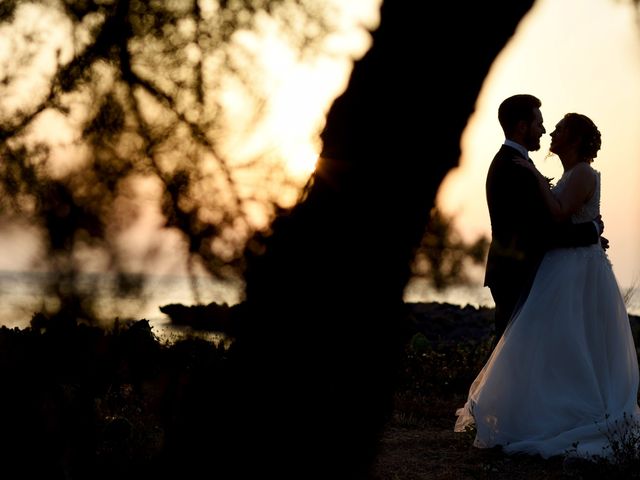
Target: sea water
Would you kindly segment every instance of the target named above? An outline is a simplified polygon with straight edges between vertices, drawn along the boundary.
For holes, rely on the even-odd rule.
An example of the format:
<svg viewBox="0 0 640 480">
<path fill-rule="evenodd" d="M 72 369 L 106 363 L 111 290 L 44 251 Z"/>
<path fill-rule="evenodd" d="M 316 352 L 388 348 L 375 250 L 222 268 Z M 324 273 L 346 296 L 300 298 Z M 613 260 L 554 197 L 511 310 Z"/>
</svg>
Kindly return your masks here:
<svg viewBox="0 0 640 480">
<path fill-rule="evenodd" d="M 438 302 L 464 306 L 469 305 L 476 307 L 487 307 L 494 308 L 495 304 L 491 296 L 490 290 L 479 283 L 464 285 L 455 285 L 439 291 L 418 280 L 409 283 L 405 291 L 405 301 L 410 302 Z M 640 287 L 631 287 L 621 288 L 621 293 L 626 297 L 626 304 L 628 313 L 633 315 L 640 316 Z"/>
<path fill-rule="evenodd" d="M 161 306 L 176 303 L 186 305 L 207 304 L 213 302 L 231 305 L 238 303 L 242 292 L 241 285 L 229 282 L 217 281 L 207 277 L 197 277 L 193 280 L 186 276 L 168 275 L 144 275 L 142 279 L 142 288 L 125 293 L 117 293 L 114 288 L 114 276 L 107 274 L 85 274 L 78 277 L 78 290 L 94 297 L 93 310 L 104 324 L 109 324 L 116 320 L 148 320 L 156 333 L 161 333 L 171 326 L 169 318 L 159 310 Z M 34 313 L 55 310 L 57 300 L 55 296 L 46 294 L 46 287 L 52 278 L 50 274 L 42 272 L 20 272 L 0 271 L 0 325 L 23 328 L 28 326 Z"/>
</svg>

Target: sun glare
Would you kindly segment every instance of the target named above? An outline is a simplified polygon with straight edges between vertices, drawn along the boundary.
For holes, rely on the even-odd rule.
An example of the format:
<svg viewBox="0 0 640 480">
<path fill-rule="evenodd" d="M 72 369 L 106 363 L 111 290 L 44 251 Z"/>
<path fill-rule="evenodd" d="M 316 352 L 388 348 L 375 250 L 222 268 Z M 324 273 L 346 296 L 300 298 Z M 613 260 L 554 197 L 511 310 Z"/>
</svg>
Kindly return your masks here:
<svg viewBox="0 0 640 480">
<path fill-rule="evenodd" d="M 289 54 L 277 55 L 278 49 L 270 48 L 269 54 L 264 57 L 269 63 L 267 68 L 277 86 L 274 91 L 267 135 L 272 138 L 277 138 L 278 149 L 289 172 L 296 181 L 306 180 L 315 168 L 321 146 L 318 136 L 324 124 L 326 114 L 333 100 L 343 92 L 347 85 L 354 60 L 365 54 L 371 44 L 371 37 L 364 27 L 374 28 L 378 19 L 379 4 L 375 1 L 359 3 L 359 8 L 343 8 L 341 13 L 343 24 L 341 33 L 330 36 L 326 44 L 326 51 L 310 62 L 295 61 Z"/>
<path fill-rule="evenodd" d="M 239 50 L 250 52 L 257 61 L 251 65 L 252 73 L 261 79 L 258 88 L 265 95 L 264 116 L 248 130 L 252 110 L 255 106 L 242 89 L 242 84 L 225 92 L 225 105 L 229 109 L 230 129 L 225 138 L 225 150 L 233 161 L 241 163 L 262 157 L 276 160 L 285 170 L 286 181 L 302 187 L 314 170 L 321 148 L 319 135 L 324 125 L 326 115 L 334 99 L 342 93 L 347 85 L 353 62 L 365 54 L 371 44 L 371 36 L 367 28 L 374 28 L 378 20 L 376 0 L 361 2 L 358 8 L 346 8 L 336 0 L 332 0 L 340 13 L 340 24 L 323 42 L 316 44 L 311 54 L 301 55 L 289 36 L 281 31 L 276 19 L 262 18 L 258 30 L 251 32 L 243 32 L 235 37 Z M 254 179 L 256 189 L 264 188 L 264 177 Z M 286 200 L 278 196 L 277 203 L 288 203 L 290 196 L 287 189 Z"/>
<path fill-rule="evenodd" d="M 282 151 L 283 157 L 292 176 L 293 176 L 297 179 L 306 179 L 312 174 L 315 169 L 319 154 L 319 153 L 310 142 L 301 142 L 297 144 L 292 143 L 283 146 Z"/>
</svg>

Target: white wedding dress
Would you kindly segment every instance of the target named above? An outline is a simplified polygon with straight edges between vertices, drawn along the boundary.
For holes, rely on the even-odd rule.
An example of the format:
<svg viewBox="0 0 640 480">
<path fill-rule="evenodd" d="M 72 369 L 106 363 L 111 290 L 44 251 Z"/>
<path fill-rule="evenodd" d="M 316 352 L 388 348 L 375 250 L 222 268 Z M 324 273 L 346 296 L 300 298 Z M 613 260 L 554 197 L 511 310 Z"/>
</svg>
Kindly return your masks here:
<svg viewBox="0 0 640 480">
<path fill-rule="evenodd" d="M 587 457 L 598 456 L 612 459 L 611 439 L 620 439 L 620 435 L 640 420 L 640 412 L 637 401 L 639 379 L 637 355 L 624 302 L 609 260 L 601 246 L 596 244 L 588 247 L 553 249 L 544 256 L 527 300 L 511 321 L 489 359 L 472 384 L 464 407 L 457 410 L 456 431 L 464 431 L 467 426 L 476 425 L 475 446 L 485 448 L 500 445 L 506 453 L 538 454 L 545 458 L 557 455 Z M 572 218 L 573 222 L 589 221 L 599 214 L 600 175 L 597 171 L 596 193 Z M 555 189 L 561 189 L 571 170 L 561 177 Z"/>
</svg>

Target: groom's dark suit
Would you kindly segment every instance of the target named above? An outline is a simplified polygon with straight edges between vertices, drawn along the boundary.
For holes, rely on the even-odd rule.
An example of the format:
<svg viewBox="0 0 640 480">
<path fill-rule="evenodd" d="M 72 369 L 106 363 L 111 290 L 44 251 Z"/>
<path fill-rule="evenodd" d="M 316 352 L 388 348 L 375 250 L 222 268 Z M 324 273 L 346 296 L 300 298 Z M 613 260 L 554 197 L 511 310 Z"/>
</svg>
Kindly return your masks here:
<svg viewBox="0 0 640 480">
<path fill-rule="evenodd" d="M 582 246 L 596 243 L 600 237 L 594 222 L 573 225 L 569 222 L 560 224 L 554 222 L 545 203 L 535 176 L 528 170 L 514 163 L 514 158 L 522 158 L 522 154 L 510 146 L 503 145 L 494 158 L 490 166 L 486 181 L 486 195 L 491 222 L 492 236 L 486 268 L 484 285 L 489 287 L 496 305 L 495 316 L 496 340 L 501 336 L 519 302 L 525 298 L 528 293 L 537 269 L 546 251 L 555 246 Z"/>
</svg>

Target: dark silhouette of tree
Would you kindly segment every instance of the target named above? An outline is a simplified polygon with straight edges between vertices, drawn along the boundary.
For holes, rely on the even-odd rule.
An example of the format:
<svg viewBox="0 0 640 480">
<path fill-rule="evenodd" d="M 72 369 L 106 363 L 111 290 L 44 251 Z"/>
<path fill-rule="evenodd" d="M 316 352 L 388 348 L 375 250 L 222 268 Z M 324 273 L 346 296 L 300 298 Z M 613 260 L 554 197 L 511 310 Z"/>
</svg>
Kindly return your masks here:
<svg viewBox="0 0 640 480">
<path fill-rule="evenodd" d="M 268 99 L 252 80 L 252 52 L 238 48 L 234 34 L 254 26 L 265 12 L 277 20 L 303 54 L 312 54 L 323 36 L 336 29 L 330 3 L 307 1 L 205 1 L 66 0 L 55 14 L 73 34 L 73 47 L 56 49 L 48 60 L 56 65 L 19 108 L 1 105 L 0 191 L 3 218 L 25 222 L 41 233 L 48 262 L 60 276 L 52 285 L 59 295 L 63 318 L 92 318 L 92 304 L 77 290 L 77 275 L 82 262 L 95 257 L 114 272 L 126 272 L 132 257 L 123 254 L 119 241 L 140 213 L 137 207 L 145 185 L 159 203 L 165 227 L 180 233 L 192 272 L 200 267 L 219 277 L 245 271 L 246 299 L 234 313 L 232 345 L 212 378 L 203 377 L 180 392 L 182 415 L 167 435 L 165 462 L 155 474 L 170 478 L 195 478 L 211 469 L 219 478 L 368 478 L 381 428 L 389 417 L 401 351 L 406 341 L 403 294 L 442 179 L 458 163 L 460 137 L 490 65 L 534 0 L 466 3 L 385 0 L 372 48 L 355 65 L 346 91 L 331 106 L 322 135 L 323 153 L 298 205 L 281 211 L 271 194 L 253 191 L 248 199 L 240 185 L 237 171 L 260 171 L 264 185 L 279 175 L 258 159 L 235 164 L 224 149 L 225 108 L 218 94 L 230 83 L 241 86 L 258 107 Z M 51 167 L 54 148 L 32 135 L 49 122 L 71 122 L 77 151 L 58 170 Z M 46 44 L 24 25 L 25 48 L 0 80 L 0 88 L 10 91 Z M 257 198 L 264 207 L 271 228 L 257 233 L 248 216 L 248 204 Z M 22 2 L 3 2 L 0 20 L 20 27 Z M 258 126 L 263 110 L 257 109 L 246 128 Z M 123 287 L 137 287 L 120 275 Z"/>
<path fill-rule="evenodd" d="M 376 450 L 378 434 L 391 413 L 391 402 L 401 350 L 405 343 L 403 290 L 410 277 L 412 261 L 428 223 L 438 187 L 446 173 L 458 163 L 460 138 L 489 67 L 533 2 L 456 3 L 451 2 L 426 3 L 394 1 L 383 2 L 380 27 L 375 31 L 373 47 L 355 65 L 347 90 L 332 104 L 322 136 L 324 151 L 303 200 L 290 211 L 274 220 L 270 234 L 249 244 L 245 315 L 233 349 L 246 364 L 239 376 L 249 388 L 238 388 L 245 415 L 239 429 L 238 445 L 247 446 L 243 439 L 252 438 L 259 461 L 243 464 L 248 475 L 265 472 L 288 478 L 299 476 L 300 465 L 314 465 L 312 473 L 305 470 L 306 478 L 366 478 Z"/>
</svg>

